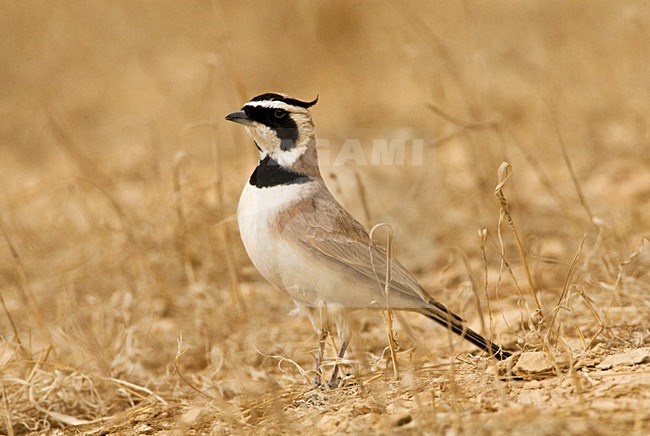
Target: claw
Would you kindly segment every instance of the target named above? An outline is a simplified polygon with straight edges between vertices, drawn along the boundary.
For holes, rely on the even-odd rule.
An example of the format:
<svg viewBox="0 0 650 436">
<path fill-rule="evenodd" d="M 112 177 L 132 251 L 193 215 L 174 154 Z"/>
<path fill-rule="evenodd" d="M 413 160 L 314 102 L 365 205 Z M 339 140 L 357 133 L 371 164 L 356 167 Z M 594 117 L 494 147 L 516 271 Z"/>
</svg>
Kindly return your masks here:
<svg viewBox="0 0 650 436">
<path fill-rule="evenodd" d="M 334 378 L 327 383 L 328 388 L 331 389 L 335 389 L 339 387 L 340 387 L 342 379 L 341 377 L 336 377 L 334 380 Z"/>
</svg>

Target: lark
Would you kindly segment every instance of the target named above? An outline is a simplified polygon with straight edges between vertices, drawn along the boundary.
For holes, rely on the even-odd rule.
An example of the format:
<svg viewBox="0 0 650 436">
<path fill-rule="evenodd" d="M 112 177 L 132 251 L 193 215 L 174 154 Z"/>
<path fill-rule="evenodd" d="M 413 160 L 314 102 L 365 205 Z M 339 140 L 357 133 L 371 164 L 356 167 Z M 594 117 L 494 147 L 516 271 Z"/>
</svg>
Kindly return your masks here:
<svg viewBox="0 0 650 436">
<path fill-rule="evenodd" d="M 316 383 L 321 384 L 321 364 L 330 325 L 334 325 L 342 342 L 338 357 L 343 358 L 355 330 L 351 314 L 357 309 L 387 308 L 420 313 L 499 359 L 505 359 L 511 354 L 468 327 L 465 321 L 431 296 L 411 273 L 396 259 L 391 260 L 389 292 L 384 292 L 388 259 L 385 249 L 371 240 L 368 232 L 334 197 L 324 182 L 319 169 L 314 124 L 309 109 L 318 101 L 305 102 L 280 93 L 265 93 L 246 102 L 241 110 L 227 115 L 226 120 L 243 125 L 259 150 L 259 161 L 242 192 L 238 208 L 238 222 L 242 241 L 252 262 L 266 280 L 287 293 L 301 311 L 305 312 L 320 335 L 316 366 Z M 335 366 L 330 382 L 331 387 L 337 383 L 338 366 Z"/>
</svg>

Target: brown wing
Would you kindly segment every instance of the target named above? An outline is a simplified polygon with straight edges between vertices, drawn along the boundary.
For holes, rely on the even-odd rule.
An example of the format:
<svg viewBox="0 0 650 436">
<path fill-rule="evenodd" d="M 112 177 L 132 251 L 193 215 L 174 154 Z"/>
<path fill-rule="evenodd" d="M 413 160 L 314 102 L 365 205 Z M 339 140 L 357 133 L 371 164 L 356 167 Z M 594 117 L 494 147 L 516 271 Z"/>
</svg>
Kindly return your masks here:
<svg viewBox="0 0 650 436">
<path fill-rule="evenodd" d="M 383 289 L 386 277 L 386 265 L 387 259 L 385 249 L 377 244 L 371 242 L 368 233 L 363 226 L 352 217 L 329 193 L 325 192 L 302 200 L 296 204 L 277 226 L 280 232 L 289 232 L 292 239 L 298 241 L 303 248 L 332 262 L 344 270 L 351 270 L 376 284 L 377 296 L 383 295 Z M 400 292 L 404 304 L 417 307 L 425 307 L 431 298 L 423 289 L 415 277 L 393 257 L 391 275 L 390 292 Z"/>
<path fill-rule="evenodd" d="M 302 200 L 293 207 L 281 222 L 276 223 L 279 231 L 290 232 L 291 238 L 296 241 L 308 251 L 316 254 L 348 272 L 376 283 L 377 297 L 383 295 L 387 257 L 384 249 L 371 241 L 365 228 L 352 217 L 333 197 L 325 188 L 324 192 Z M 394 258 L 392 264 L 392 278 L 390 286 L 390 305 L 396 308 L 411 309 L 419 312 L 469 341 L 483 350 L 487 350 L 501 360 L 509 357 L 510 353 L 468 328 L 464 320 L 427 294 L 413 275 Z"/>
</svg>

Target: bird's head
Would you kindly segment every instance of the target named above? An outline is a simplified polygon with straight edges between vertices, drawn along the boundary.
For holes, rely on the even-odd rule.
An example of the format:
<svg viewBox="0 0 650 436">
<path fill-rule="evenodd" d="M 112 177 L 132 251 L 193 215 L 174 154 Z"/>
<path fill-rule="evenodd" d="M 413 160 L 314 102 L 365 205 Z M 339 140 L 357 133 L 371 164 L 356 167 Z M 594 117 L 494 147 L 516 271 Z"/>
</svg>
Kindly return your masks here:
<svg viewBox="0 0 650 436">
<path fill-rule="evenodd" d="M 306 152 L 308 148 L 314 147 L 314 127 L 309 108 L 318 102 L 318 97 L 310 102 L 304 102 L 283 94 L 273 93 L 266 93 L 255 97 L 243 105 L 242 110 L 229 114 L 225 119 L 243 125 L 255 142 L 262 157 L 269 156 L 283 166 L 290 166 Z"/>
</svg>

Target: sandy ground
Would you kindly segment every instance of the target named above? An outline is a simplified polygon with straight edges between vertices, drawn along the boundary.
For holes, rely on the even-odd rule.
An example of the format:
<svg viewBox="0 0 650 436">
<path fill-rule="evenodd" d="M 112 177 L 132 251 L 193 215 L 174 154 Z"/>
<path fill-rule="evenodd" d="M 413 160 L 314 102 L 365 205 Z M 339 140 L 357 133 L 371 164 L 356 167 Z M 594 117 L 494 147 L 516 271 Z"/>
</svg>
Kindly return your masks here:
<svg viewBox="0 0 650 436">
<path fill-rule="evenodd" d="M 0 6 L 0 282 L 0 434 L 237 434 L 241 433 L 616 434 L 642 435 L 650 433 L 650 69 L 650 10 L 646 2 L 437 2 L 248 2 L 66 3 L 1 1 Z M 310 383 L 318 339 L 306 319 L 293 315 L 289 299 L 266 283 L 253 268 L 240 243 L 234 215 L 239 194 L 256 163 L 256 150 L 242 130 L 222 119 L 252 96 L 268 91 L 287 92 L 305 100 L 321 96 L 314 110 L 324 178 L 338 199 L 367 227 L 383 221 L 393 226 L 395 254 L 437 298 L 467 319 L 472 327 L 517 353 L 499 364 L 416 314 L 395 314 L 398 372 L 391 365 L 386 324 L 379 312 L 358 312 L 359 334 L 341 365 L 346 376 L 340 389 L 314 388 Z M 405 161 L 372 160 L 377 141 L 404 140 Z M 336 339 L 327 346 L 326 373 L 335 365 Z"/>
</svg>

